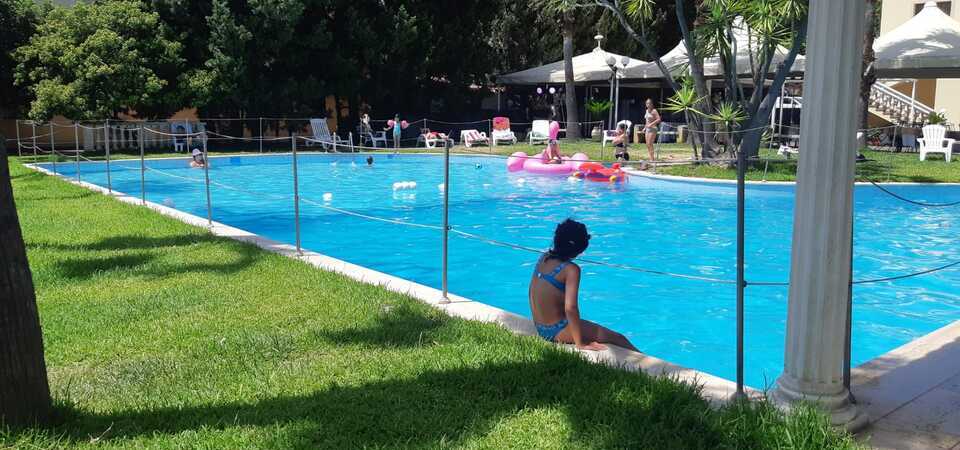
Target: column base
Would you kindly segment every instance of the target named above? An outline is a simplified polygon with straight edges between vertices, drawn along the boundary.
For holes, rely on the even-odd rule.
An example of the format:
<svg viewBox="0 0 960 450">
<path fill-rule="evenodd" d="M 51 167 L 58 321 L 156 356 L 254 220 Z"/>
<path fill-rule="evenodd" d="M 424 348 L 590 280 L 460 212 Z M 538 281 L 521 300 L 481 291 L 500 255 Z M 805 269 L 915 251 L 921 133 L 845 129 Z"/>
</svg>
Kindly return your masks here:
<svg viewBox="0 0 960 450">
<path fill-rule="evenodd" d="M 769 401 L 783 411 L 788 412 L 800 402 L 806 402 L 817 406 L 829 415 L 832 426 L 842 427 L 850 432 L 857 432 L 869 424 L 869 416 L 856 405 L 850 402 L 850 394 L 841 388 L 838 393 L 825 393 L 822 386 L 815 386 L 811 383 L 800 381 L 785 374 L 778 379 L 775 388 L 769 393 Z M 808 385 L 808 389 L 804 389 L 804 385 Z"/>
</svg>

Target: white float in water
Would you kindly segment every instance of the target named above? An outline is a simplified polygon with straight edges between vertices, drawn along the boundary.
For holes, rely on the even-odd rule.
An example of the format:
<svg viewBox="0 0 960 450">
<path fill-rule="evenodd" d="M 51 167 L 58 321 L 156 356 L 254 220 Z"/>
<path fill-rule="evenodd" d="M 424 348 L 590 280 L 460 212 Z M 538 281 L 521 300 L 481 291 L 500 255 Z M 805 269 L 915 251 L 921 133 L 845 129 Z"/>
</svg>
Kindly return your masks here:
<svg viewBox="0 0 960 450">
<path fill-rule="evenodd" d="M 326 202 L 328 202 L 332 201 L 333 197 L 333 194 L 328 192 L 329 193 L 325 193 L 322 195 L 322 199 Z"/>
<path fill-rule="evenodd" d="M 413 181 L 407 181 L 405 182 L 395 182 L 392 187 L 394 191 L 403 190 L 411 190 L 416 189 L 417 183 Z"/>
<path fill-rule="evenodd" d="M 443 191 L 445 189 L 444 184 L 440 184 L 437 186 L 440 191 Z"/>
</svg>

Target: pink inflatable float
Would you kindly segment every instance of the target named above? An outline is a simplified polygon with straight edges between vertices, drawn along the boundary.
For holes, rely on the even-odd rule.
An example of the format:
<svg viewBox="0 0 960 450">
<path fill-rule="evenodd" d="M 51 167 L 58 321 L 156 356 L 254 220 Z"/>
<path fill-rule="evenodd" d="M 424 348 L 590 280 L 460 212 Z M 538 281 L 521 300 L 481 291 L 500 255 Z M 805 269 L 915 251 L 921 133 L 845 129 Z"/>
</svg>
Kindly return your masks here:
<svg viewBox="0 0 960 450">
<path fill-rule="evenodd" d="M 567 175 L 579 169 L 580 165 L 589 159 L 587 155 L 582 153 L 575 154 L 571 157 L 563 157 L 563 163 L 557 164 L 548 162 L 544 151 L 534 156 L 529 156 L 523 152 L 514 152 L 507 160 L 507 169 L 511 172 L 524 171 L 532 173 L 541 174 Z"/>
</svg>

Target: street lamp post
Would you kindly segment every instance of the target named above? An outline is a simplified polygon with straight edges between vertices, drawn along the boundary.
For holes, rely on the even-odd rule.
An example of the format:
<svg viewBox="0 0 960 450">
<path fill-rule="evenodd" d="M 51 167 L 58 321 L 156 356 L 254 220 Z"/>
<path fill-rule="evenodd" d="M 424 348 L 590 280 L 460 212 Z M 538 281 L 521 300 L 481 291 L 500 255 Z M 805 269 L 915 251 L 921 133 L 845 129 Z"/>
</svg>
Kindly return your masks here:
<svg viewBox="0 0 960 450">
<path fill-rule="evenodd" d="M 607 65 L 611 70 L 613 74 L 611 81 L 611 101 L 613 105 L 610 116 L 610 129 L 618 119 L 619 109 L 619 97 L 620 79 L 622 71 L 627 67 L 630 61 L 629 57 L 625 56 L 622 56 L 619 62 L 622 66 L 622 68 L 617 65 L 618 62 L 614 56 L 609 56 L 606 60 Z"/>
<path fill-rule="evenodd" d="M 617 74 L 618 68 L 616 59 L 612 56 L 608 56 L 606 62 L 612 73 L 610 85 L 610 101 L 613 105 L 608 115 L 608 120 L 607 129 L 613 129 L 614 118 L 616 107 L 615 86 L 617 79 Z"/>
</svg>

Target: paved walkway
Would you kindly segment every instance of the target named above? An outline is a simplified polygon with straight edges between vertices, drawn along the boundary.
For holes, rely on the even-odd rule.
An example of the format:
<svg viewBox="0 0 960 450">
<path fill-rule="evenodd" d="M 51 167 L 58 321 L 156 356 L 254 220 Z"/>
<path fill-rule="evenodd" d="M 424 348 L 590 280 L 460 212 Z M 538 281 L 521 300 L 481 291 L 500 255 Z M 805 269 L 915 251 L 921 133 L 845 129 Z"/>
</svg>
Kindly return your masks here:
<svg viewBox="0 0 960 450">
<path fill-rule="evenodd" d="M 859 403 L 870 415 L 871 425 L 857 435 L 877 449 L 941 449 L 960 450 L 960 320 L 854 369 L 852 375 L 853 392 Z"/>
</svg>

